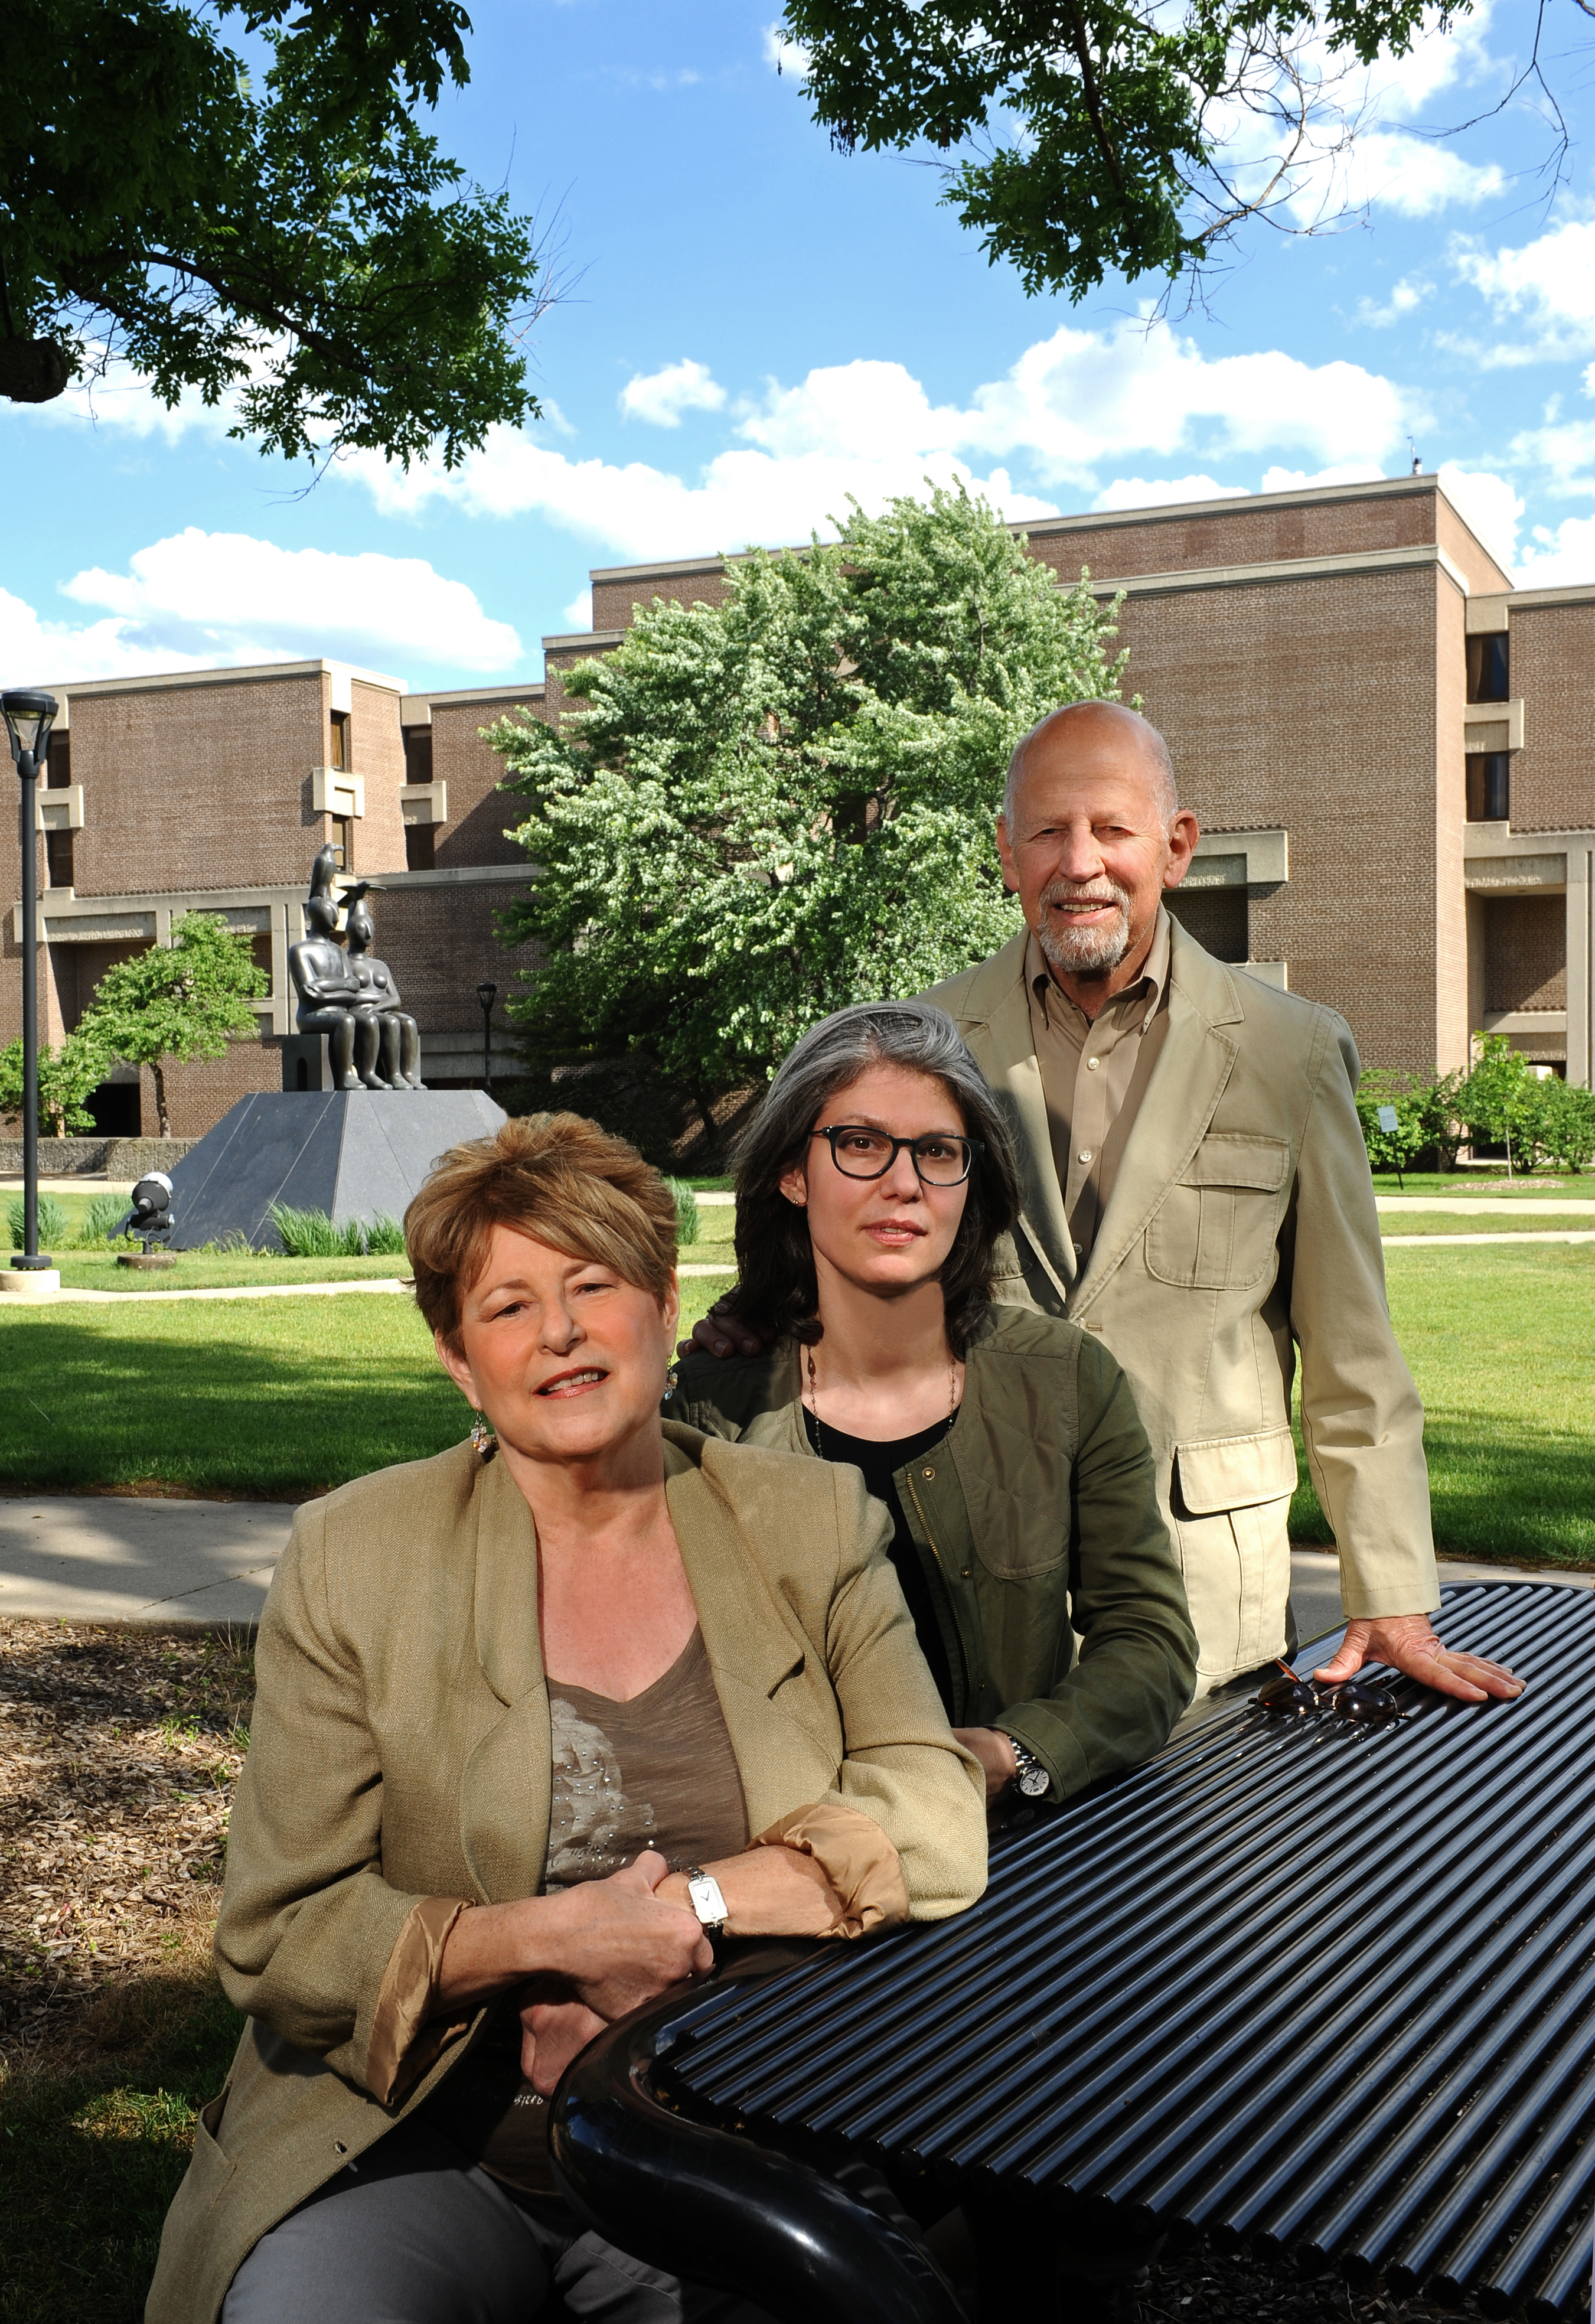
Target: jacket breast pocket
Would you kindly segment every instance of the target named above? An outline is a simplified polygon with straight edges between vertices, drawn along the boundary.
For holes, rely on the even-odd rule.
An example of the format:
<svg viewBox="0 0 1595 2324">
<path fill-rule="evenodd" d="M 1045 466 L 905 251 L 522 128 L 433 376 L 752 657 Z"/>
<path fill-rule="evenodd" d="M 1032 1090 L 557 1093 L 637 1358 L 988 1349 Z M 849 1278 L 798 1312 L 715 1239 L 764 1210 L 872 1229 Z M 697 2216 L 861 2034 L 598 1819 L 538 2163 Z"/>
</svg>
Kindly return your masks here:
<svg viewBox="0 0 1595 2324">
<path fill-rule="evenodd" d="M 1207 1137 L 1149 1223 L 1146 1238 L 1146 1266 L 1155 1278 L 1183 1288 L 1243 1289 L 1260 1282 L 1268 1270 L 1282 1215 L 1290 1147 L 1284 1140 L 1253 1134 L 1224 1132 Z"/>
</svg>

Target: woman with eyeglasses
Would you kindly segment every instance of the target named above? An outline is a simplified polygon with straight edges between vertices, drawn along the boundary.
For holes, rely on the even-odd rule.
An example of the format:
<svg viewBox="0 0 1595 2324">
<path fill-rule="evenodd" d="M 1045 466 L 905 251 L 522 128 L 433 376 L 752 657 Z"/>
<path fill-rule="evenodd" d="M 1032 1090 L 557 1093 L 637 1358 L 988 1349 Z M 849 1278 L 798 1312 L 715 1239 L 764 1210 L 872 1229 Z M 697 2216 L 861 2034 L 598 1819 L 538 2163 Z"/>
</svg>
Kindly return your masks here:
<svg viewBox="0 0 1595 2324">
<path fill-rule="evenodd" d="M 1152 1457 L 1123 1372 L 1096 1341 L 1072 1323 L 991 1301 L 995 1250 L 1020 1207 L 1013 1144 L 996 1099 L 950 1019 L 933 1005 L 869 1003 L 839 1011 L 812 1029 L 785 1060 L 736 1156 L 737 1290 L 696 1332 L 665 1411 L 709 1433 L 854 1465 L 893 1520 L 890 1556 L 954 1732 L 983 1766 L 989 1803 L 1007 1794 L 1058 1801 L 1160 1748 L 1194 1690 L 1194 1643 L 1181 1579 L 1156 1500 Z"/>
</svg>

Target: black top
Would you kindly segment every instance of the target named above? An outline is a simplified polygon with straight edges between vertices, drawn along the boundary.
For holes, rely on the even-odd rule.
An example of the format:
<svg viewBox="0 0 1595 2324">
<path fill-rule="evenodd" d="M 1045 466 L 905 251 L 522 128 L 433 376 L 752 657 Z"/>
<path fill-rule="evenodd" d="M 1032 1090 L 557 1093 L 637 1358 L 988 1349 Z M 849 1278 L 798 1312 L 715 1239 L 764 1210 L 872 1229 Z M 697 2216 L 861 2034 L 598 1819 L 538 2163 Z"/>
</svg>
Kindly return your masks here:
<svg viewBox="0 0 1595 2324">
<path fill-rule="evenodd" d="M 823 1423 L 805 1405 L 804 1418 L 810 1443 L 825 1460 L 855 1466 L 862 1473 L 868 1493 L 885 1505 L 893 1520 L 894 1533 L 889 1550 L 924 1655 L 949 1719 L 953 1712 L 954 1692 L 945 1638 L 920 1552 L 907 1525 L 894 1480 L 894 1472 L 930 1451 L 949 1434 L 953 1421 L 944 1420 L 911 1436 L 883 1442 L 856 1438 Z"/>
</svg>

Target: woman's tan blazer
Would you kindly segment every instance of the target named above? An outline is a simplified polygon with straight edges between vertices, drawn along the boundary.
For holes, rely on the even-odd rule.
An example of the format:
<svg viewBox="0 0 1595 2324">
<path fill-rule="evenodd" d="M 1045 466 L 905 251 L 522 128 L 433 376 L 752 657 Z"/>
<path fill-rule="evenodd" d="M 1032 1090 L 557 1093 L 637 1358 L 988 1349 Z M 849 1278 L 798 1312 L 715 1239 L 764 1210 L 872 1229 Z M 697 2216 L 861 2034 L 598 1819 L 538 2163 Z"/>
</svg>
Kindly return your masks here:
<svg viewBox="0 0 1595 2324">
<path fill-rule="evenodd" d="M 380 2104 L 364 2080 L 379 1992 L 401 1928 L 427 1896 L 502 1903 L 538 1894 L 544 1872 L 551 1779 L 549 1710 L 539 1647 L 536 1534 L 528 1507 L 504 1465 L 461 1446 L 433 1460 L 386 1470 L 303 1508 L 273 1581 L 261 1626 L 254 1725 L 232 1822 L 217 1954 L 224 1987 L 250 2017 L 226 2090 L 203 2111 L 191 2166 L 169 2214 L 147 2310 L 149 2324 L 212 2324 L 238 2265 L 262 2235 L 423 2100 L 467 2047 L 456 2041 L 398 2106 Z M 808 1803 L 835 1799 L 877 1821 L 899 1852 L 913 1918 L 931 1920 L 963 1910 L 983 1890 L 987 1851 L 980 1771 L 953 1740 L 885 1551 L 890 1524 L 853 1469 L 718 1441 L 666 1424 L 666 1492 L 755 1833 Z"/>
</svg>

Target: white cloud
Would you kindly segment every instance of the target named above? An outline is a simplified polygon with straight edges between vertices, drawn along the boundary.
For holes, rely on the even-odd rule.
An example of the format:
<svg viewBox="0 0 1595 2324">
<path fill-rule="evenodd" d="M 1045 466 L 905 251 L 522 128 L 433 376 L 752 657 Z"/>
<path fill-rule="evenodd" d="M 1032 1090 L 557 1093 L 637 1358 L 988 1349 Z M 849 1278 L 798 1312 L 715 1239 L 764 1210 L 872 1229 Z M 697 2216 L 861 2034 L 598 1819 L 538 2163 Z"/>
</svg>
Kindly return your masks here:
<svg viewBox="0 0 1595 2324">
<path fill-rule="evenodd" d="M 591 632 L 593 624 L 592 594 L 590 588 L 581 592 L 563 611 L 563 619 L 569 633 Z"/>
<path fill-rule="evenodd" d="M 1443 464 L 1438 472 L 1441 487 L 1497 562 L 1510 571 L 1517 559 L 1517 530 L 1526 506 L 1507 479 L 1490 472 L 1469 471 L 1451 464 Z"/>
<path fill-rule="evenodd" d="M 89 567 L 63 585 L 63 594 L 79 604 L 104 609 L 111 618 L 85 631 L 55 632 L 63 648 L 144 669 L 244 662 L 324 653 L 378 663 L 414 654 L 468 671 L 503 670 L 521 658 L 520 641 L 510 625 L 489 619 L 466 585 L 445 578 L 420 558 L 286 549 L 243 534 L 209 534 L 192 527 L 135 552 L 124 574 Z M 64 670 L 56 663 L 56 675 L 115 675 L 109 669 Z"/>
<path fill-rule="evenodd" d="M 634 375 L 627 383 L 618 401 L 623 416 L 641 419 L 660 427 L 679 427 L 682 411 L 692 410 L 719 410 L 726 401 L 725 391 L 715 381 L 705 364 L 686 358 L 650 374 Z"/>
<path fill-rule="evenodd" d="M 920 493 L 926 480 L 963 479 L 1016 521 L 1056 512 L 1056 501 L 1016 482 L 1010 464 L 1024 463 L 1041 491 L 1088 497 L 1099 490 L 1099 467 L 1120 468 L 1134 458 L 1206 457 L 1293 449 L 1308 455 L 1328 481 L 1343 473 L 1378 474 L 1378 456 L 1399 445 L 1422 411 L 1400 386 L 1351 362 L 1312 365 L 1276 350 L 1211 359 L 1165 324 L 1128 323 L 1102 332 L 1064 327 L 1028 349 L 1004 379 L 977 386 L 967 405 L 934 403 L 902 364 L 870 359 L 815 369 L 792 388 L 770 381 L 761 397 L 737 405 L 729 445 L 690 478 L 643 464 L 569 459 L 525 434 L 500 429 L 452 474 L 434 466 L 405 473 L 358 455 L 337 472 L 364 484 L 383 514 L 412 513 L 438 500 L 486 517 L 532 513 L 629 558 L 677 556 L 800 540 L 844 511 L 849 493 L 873 509 L 891 494 Z"/>
<path fill-rule="evenodd" d="M 1312 489 L 1380 480 L 1386 472 L 1379 466 L 1352 462 L 1326 467 L 1314 472 L 1287 469 L 1277 465 L 1265 471 L 1258 489 L 1264 493 Z"/>
<path fill-rule="evenodd" d="M 844 515 L 848 493 L 874 507 L 892 493 L 918 493 L 927 475 L 944 483 L 962 476 L 1015 520 L 1056 512 L 1052 503 L 1017 489 L 1000 467 L 982 477 L 944 453 L 921 455 L 906 446 L 894 459 L 876 461 L 818 453 L 783 460 L 750 449 L 725 450 L 708 464 L 696 484 L 639 462 L 618 466 L 597 459 L 574 461 L 504 429 L 450 478 L 436 469 L 404 477 L 374 464 L 364 475 L 383 513 L 406 513 L 438 497 L 457 503 L 474 514 L 506 517 L 535 512 L 578 537 L 635 558 L 707 554 L 756 543 L 777 545 L 825 531 L 830 514 Z"/>
<path fill-rule="evenodd" d="M 1097 462 L 1132 451 L 1178 452 L 1207 435 L 1210 450 L 1245 453 L 1297 446 L 1322 462 L 1368 461 L 1400 441 L 1411 417 L 1412 399 L 1393 383 L 1356 364 L 1339 360 L 1315 366 L 1277 350 L 1209 358 L 1166 324 L 1124 324 L 1103 333 L 1064 327 L 1024 353 L 1005 381 L 978 389 L 961 433 L 973 446 L 1009 454 L 1025 448 L 1059 479 L 1083 479 Z"/>
<path fill-rule="evenodd" d="M 763 27 L 761 41 L 764 61 L 780 75 L 791 77 L 800 82 L 807 78 L 812 61 L 810 52 L 788 38 L 782 23 L 779 20 Z"/>
<path fill-rule="evenodd" d="M 1498 346 L 1481 356 L 1492 367 L 1581 352 L 1595 342 L 1595 219 L 1571 219 L 1520 247 L 1489 253 L 1460 239 L 1452 243 L 1452 255 L 1456 272 L 1487 300 L 1498 318 L 1523 317 L 1532 335 L 1529 342 Z"/>
<path fill-rule="evenodd" d="M 1428 217 L 1451 208 L 1473 208 L 1505 192 L 1507 175 L 1495 162 L 1471 163 L 1450 146 L 1392 129 L 1369 128 L 1355 135 L 1318 176 L 1304 180 L 1289 206 L 1298 223 L 1307 225 L 1341 208 L 1385 208 L 1407 217 Z"/>
<path fill-rule="evenodd" d="M 1517 564 L 1516 575 L 1517 587 L 1524 589 L 1573 584 L 1595 584 L 1595 517 L 1568 518 L 1554 530 L 1536 526 L 1529 547 Z"/>
<path fill-rule="evenodd" d="M 110 617 L 81 626 L 45 620 L 26 602 L 0 588 L 0 662 L 18 685 L 48 685 L 206 666 L 217 658 L 211 654 L 185 653 L 140 641 L 126 621 Z"/>
<path fill-rule="evenodd" d="M 1595 492 L 1595 421 L 1565 421 L 1519 433 L 1513 440 L 1509 453 L 1514 463 L 1537 466 L 1548 471 L 1547 482 L 1552 490 L 1565 494 L 1587 495 Z"/>
<path fill-rule="evenodd" d="M 1147 480 L 1137 476 L 1115 478 L 1091 503 L 1094 511 L 1109 512 L 1222 498 L 1247 496 L 1247 487 L 1223 484 L 1204 475 L 1194 475 L 1174 479 Z"/>
<path fill-rule="evenodd" d="M 1355 322 L 1375 328 L 1388 327 L 1414 312 L 1434 291 L 1433 282 L 1403 277 L 1394 285 L 1388 300 L 1382 306 L 1366 297 L 1360 300 L 1353 317 Z"/>
</svg>

